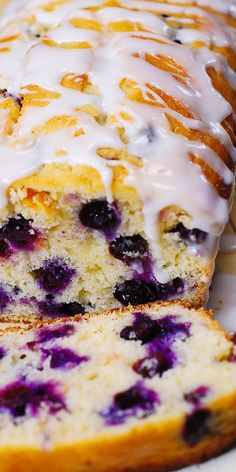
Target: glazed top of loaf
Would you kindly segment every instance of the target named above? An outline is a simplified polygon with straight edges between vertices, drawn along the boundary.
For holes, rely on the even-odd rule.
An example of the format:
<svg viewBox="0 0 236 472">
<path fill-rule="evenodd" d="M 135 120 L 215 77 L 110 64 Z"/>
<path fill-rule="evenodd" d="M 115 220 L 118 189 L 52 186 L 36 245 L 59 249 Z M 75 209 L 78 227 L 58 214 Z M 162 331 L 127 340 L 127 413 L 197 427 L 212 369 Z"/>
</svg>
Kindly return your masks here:
<svg viewBox="0 0 236 472">
<path fill-rule="evenodd" d="M 126 170 L 125 183 L 136 188 L 142 198 L 147 235 L 153 240 L 156 229 L 157 214 L 170 205 L 178 206 L 190 215 L 194 226 L 218 236 L 227 221 L 234 177 L 235 145 L 236 75 L 236 0 L 145 0 L 110 0 L 11 0 L 1 18 L 0 41 L 0 85 L 1 89 L 0 114 L 1 119 L 0 136 L 0 205 L 6 205 L 6 189 L 15 181 L 33 173 L 44 164 L 66 162 L 72 166 L 85 165 L 96 169 L 101 176 L 108 199 L 112 200 L 111 182 L 114 166 L 122 165 Z"/>
</svg>

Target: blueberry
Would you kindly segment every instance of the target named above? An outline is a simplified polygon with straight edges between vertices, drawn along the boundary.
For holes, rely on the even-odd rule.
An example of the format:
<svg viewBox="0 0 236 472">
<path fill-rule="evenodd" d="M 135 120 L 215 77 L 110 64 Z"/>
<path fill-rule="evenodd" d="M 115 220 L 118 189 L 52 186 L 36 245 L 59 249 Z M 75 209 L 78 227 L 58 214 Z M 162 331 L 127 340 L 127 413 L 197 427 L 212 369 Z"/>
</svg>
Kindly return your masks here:
<svg viewBox="0 0 236 472">
<path fill-rule="evenodd" d="M 126 419 L 130 417 L 134 417 L 143 418 L 149 416 L 155 412 L 157 406 L 160 402 L 157 394 L 152 390 L 145 388 L 142 384 L 138 383 L 127 390 L 119 393 L 114 396 L 114 400 L 112 405 L 106 410 L 99 414 L 106 420 L 106 424 L 111 425 L 115 425 L 124 423 Z"/>
<path fill-rule="evenodd" d="M 0 360 L 1 360 L 5 357 L 6 353 L 5 349 L 2 347 L 0 347 Z"/>
<path fill-rule="evenodd" d="M 54 294 L 58 293 L 64 290 L 69 284 L 72 278 L 75 274 L 75 270 L 67 266 L 67 265 L 63 260 L 57 259 L 52 259 L 50 260 L 46 260 L 42 267 L 34 271 L 34 275 L 38 282 L 40 287 L 44 290 L 49 293 Z"/>
<path fill-rule="evenodd" d="M 177 277 L 176 278 L 164 284 L 157 283 L 157 300 L 167 300 L 174 297 L 178 297 L 182 295 L 185 286 L 184 282 L 181 278 Z"/>
<path fill-rule="evenodd" d="M 136 319 L 133 325 L 125 327 L 120 333 L 120 337 L 125 340 L 140 341 L 144 344 L 145 344 L 155 339 L 156 335 L 156 322 L 146 315 L 142 314 L 140 314 Z"/>
<path fill-rule="evenodd" d="M 75 326 L 71 324 L 67 323 L 65 323 L 65 324 L 54 327 L 53 328 L 49 327 L 42 328 L 36 331 L 36 340 L 27 343 L 27 347 L 32 350 L 34 350 L 38 344 L 43 344 L 51 341 L 52 340 L 59 339 L 73 335 L 75 332 Z"/>
<path fill-rule="evenodd" d="M 20 249 L 29 250 L 34 248 L 35 242 L 39 236 L 39 232 L 33 228 L 32 224 L 32 220 L 26 220 L 22 215 L 18 215 L 20 216 L 10 218 L 6 224 L 0 229 L 0 239 L 5 241 L 5 243 L 8 242 L 9 247 L 9 243 L 16 249 Z M 10 246 L 7 250 L 10 251 Z"/>
<path fill-rule="evenodd" d="M 152 355 L 144 358 L 136 362 L 133 366 L 133 370 L 144 378 L 152 378 L 157 375 L 162 376 L 164 372 L 169 370 L 174 367 L 175 355 L 170 351 L 163 352 L 159 351 Z"/>
<path fill-rule="evenodd" d="M 184 240 L 188 241 L 190 243 L 196 244 L 200 244 L 204 243 L 207 238 L 208 234 L 205 232 L 199 229 L 189 229 L 185 227 L 182 223 L 179 223 L 179 224 L 169 232 L 174 233 L 178 233 L 181 239 Z"/>
<path fill-rule="evenodd" d="M 176 316 L 167 316 L 163 318 L 156 320 L 151 319 L 148 315 L 140 313 L 135 313 L 135 319 L 132 325 L 126 327 L 121 331 L 120 336 L 122 339 L 136 341 L 141 341 L 142 344 L 150 343 L 156 341 L 150 348 L 155 351 L 161 347 L 165 342 L 165 346 L 175 341 L 176 337 L 180 337 L 181 339 L 185 339 L 190 336 L 190 331 L 191 323 L 179 323 Z"/>
<path fill-rule="evenodd" d="M 75 332 L 75 326 L 69 323 L 68 323 L 61 325 L 57 325 L 56 327 L 50 328 L 52 327 L 45 328 L 41 328 L 41 329 L 37 331 L 37 342 L 41 343 L 45 343 L 55 339 L 59 339 L 73 335 Z"/>
<path fill-rule="evenodd" d="M 147 391 L 142 389 L 141 390 L 139 386 L 134 386 L 123 392 L 119 393 L 115 395 L 114 400 L 115 403 L 118 408 L 124 410 L 144 404 L 145 404 L 149 396 L 148 394 L 147 396 Z"/>
<path fill-rule="evenodd" d="M 99 230 L 104 232 L 108 232 L 113 231 L 119 226 L 121 220 L 120 215 L 115 203 L 110 204 L 104 199 L 95 199 L 87 203 L 83 204 L 79 212 L 79 218 L 82 224 L 87 227 L 93 229 Z"/>
<path fill-rule="evenodd" d="M 86 313 L 84 308 L 81 304 L 77 302 L 63 303 L 58 303 L 52 300 L 53 301 L 49 301 L 39 302 L 38 305 L 41 313 L 45 316 L 52 317 L 50 318 L 57 317 L 67 317 L 74 316 L 78 314 L 82 314 Z"/>
<path fill-rule="evenodd" d="M 2 240 L 0 236 L 0 257 L 9 257 L 12 253 L 12 251 L 10 245 L 8 241 L 4 239 L 3 238 Z"/>
<path fill-rule="evenodd" d="M 195 407 L 199 407 L 201 404 L 202 399 L 203 399 L 206 397 L 210 390 L 209 388 L 210 387 L 202 386 L 184 395 L 185 400 L 190 403 L 194 405 Z"/>
<path fill-rule="evenodd" d="M 133 260 L 147 258 L 149 254 L 148 253 L 148 243 L 141 235 L 137 234 L 132 236 L 121 236 L 114 240 L 110 242 L 109 249 L 111 255 L 116 258 L 129 265 Z"/>
<path fill-rule="evenodd" d="M 49 413 L 54 414 L 65 408 L 65 404 L 62 395 L 59 391 L 59 385 L 50 381 L 46 382 L 27 382 L 24 380 L 19 380 L 7 385 L 0 390 L 0 412 L 8 412 L 15 418 L 22 417 L 29 414 L 33 415 L 37 415 L 40 407 L 43 406 L 47 407 Z"/>
<path fill-rule="evenodd" d="M 80 303 L 76 302 L 71 302 L 69 303 L 62 303 L 60 307 L 60 312 L 58 313 L 62 316 L 74 316 L 78 314 L 85 314 L 85 310 L 84 308 Z"/>
<path fill-rule="evenodd" d="M 154 301 L 159 300 L 167 300 L 172 297 L 179 296 L 183 293 L 184 289 L 184 281 L 178 277 L 173 280 L 165 284 L 161 284 L 157 282 L 147 281 L 140 279 L 134 279 L 126 281 L 116 287 L 116 289 L 114 293 L 114 297 L 124 305 L 136 305 L 143 304 Z"/>
<path fill-rule="evenodd" d="M 183 45 L 182 44 L 182 42 L 180 40 L 176 39 L 173 41 L 177 44 Z"/>
<path fill-rule="evenodd" d="M 134 280 L 128 280 L 117 286 L 113 296 L 124 305 L 130 305 L 128 304 L 136 305 L 143 304 L 157 300 L 157 288 L 155 282 L 147 282 L 143 280 L 138 280 L 132 279 Z"/>
<path fill-rule="evenodd" d="M 185 422 L 183 430 L 183 437 L 186 443 L 191 447 L 192 447 L 198 444 L 209 431 L 209 424 L 211 416 L 211 412 L 207 409 L 197 409 L 192 413 L 187 416 Z"/>
<path fill-rule="evenodd" d="M 8 293 L 4 287 L 0 285 L 0 310 L 4 310 L 7 306 L 10 302 L 11 304 L 12 299 L 11 295 Z"/>
<path fill-rule="evenodd" d="M 89 358 L 86 356 L 80 356 L 72 350 L 68 348 L 63 348 L 55 347 L 48 350 L 43 350 L 43 353 L 46 358 L 50 355 L 50 367 L 53 369 L 72 369 L 79 366 L 82 363 L 88 361 Z"/>
</svg>

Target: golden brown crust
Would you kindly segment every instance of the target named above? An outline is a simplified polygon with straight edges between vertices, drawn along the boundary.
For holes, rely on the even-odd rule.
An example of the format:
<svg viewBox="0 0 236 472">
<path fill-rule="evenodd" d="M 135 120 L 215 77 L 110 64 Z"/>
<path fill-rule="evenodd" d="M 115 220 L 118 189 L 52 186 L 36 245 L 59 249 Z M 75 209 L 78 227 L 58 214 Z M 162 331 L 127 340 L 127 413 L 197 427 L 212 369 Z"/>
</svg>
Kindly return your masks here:
<svg viewBox="0 0 236 472">
<path fill-rule="evenodd" d="M 73 322 L 74 321 L 78 322 L 82 320 L 89 320 L 98 316 L 110 316 L 114 314 L 121 316 L 130 312 L 144 312 L 147 310 L 152 309 L 156 311 L 160 308 L 167 307 L 171 308 L 176 307 L 190 311 L 194 311 L 194 309 L 190 303 L 186 301 L 176 300 L 162 302 L 159 301 L 136 306 L 134 307 L 130 305 L 126 307 L 118 308 L 114 308 L 100 312 L 94 312 L 84 315 L 78 315 L 71 317 L 58 318 L 53 320 L 47 319 L 39 321 L 34 320 L 31 322 L 27 319 L 25 319 L 23 315 L 18 318 L 15 326 L 8 327 L 8 323 L 13 321 L 11 317 L 5 317 L 1 320 L 2 326 L 0 326 L 0 336 L 8 332 L 30 331 L 32 329 L 39 329 L 43 327 L 52 325 L 56 322 L 61 323 Z M 195 310 L 198 314 L 208 321 L 209 329 L 214 329 L 220 332 L 226 339 L 230 340 L 229 336 L 220 325 L 218 321 L 212 318 L 212 312 L 201 307 Z"/>
</svg>

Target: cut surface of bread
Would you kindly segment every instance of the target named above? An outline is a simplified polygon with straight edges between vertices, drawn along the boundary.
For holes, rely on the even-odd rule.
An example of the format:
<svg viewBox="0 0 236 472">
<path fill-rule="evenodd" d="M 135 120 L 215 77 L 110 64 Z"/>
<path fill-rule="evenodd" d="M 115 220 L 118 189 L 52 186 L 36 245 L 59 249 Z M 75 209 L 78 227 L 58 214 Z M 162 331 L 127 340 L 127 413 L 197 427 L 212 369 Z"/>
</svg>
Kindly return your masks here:
<svg viewBox="0 0 236 472">
<path fill-rule="evenodd" d="M 60 320 L 15 328 L 2 327 L 0 339 L 0 454 L 1 472 L 38 472 L 44 470 L 55 472 L 82 472 L 165 471 L 204 460 L 220 452 L 230 445 L 236 437 L 236 365 L 233 351 L 234 345 L 208 313 L 179 304 L 166 303 L 140 306 L 136 309 L 126 308 L 64 321 Z"/>
<path fill-rule="evenodd" d="M 32 317 L 60 317 L 125 305 L 180 298 L 196 306 L 203 304 L 207 297 L 220 235 L 227 221 L 234 183 L 236 58 L 234 1 L 173 1 L 31 0 L 10 0 L 0 23 L 0 120 L 0 313 L 17 317 L 19 313 Z"/>
</svg>

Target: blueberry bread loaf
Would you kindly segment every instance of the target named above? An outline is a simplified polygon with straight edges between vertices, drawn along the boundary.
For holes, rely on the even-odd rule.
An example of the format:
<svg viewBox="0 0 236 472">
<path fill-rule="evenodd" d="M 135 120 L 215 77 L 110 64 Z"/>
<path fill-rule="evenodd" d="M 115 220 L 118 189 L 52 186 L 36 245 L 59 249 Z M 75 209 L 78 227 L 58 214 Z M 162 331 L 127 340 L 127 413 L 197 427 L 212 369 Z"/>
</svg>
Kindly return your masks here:
<svg viewBox="0 0 236 472">
<path fill-rule="evenodd" d="M 66 316 L 91 311 L 181 297 L 196 306 L 204 303 L 212 274 L 219 237 L 228 218 L 234 179 L 235 135 L 236 44 L 235 40 L 236 6 L 234 0 L 181 0 L 175 1 L 103 0 L 9 0 L 0 23 L 0 166 L 0 312 L 5 315 Z"/>
<path fill-rule="evenodd" d="M 54 472 L 81 472 L 166 471 L 206 459 L 226 448 L 236 437 L 236 367 L 232 343 L 208 313 L 180 305 L 166 302 L 161 305 L 155 304 L 140 306 L 136 310 L 129 307 L 99 314 L 47 322 L 16 330 L 7 328 L 1 331 L 0 342 L 0 452 L 1 472 L 40 472 L 44 470 Z"/>
</svg>

